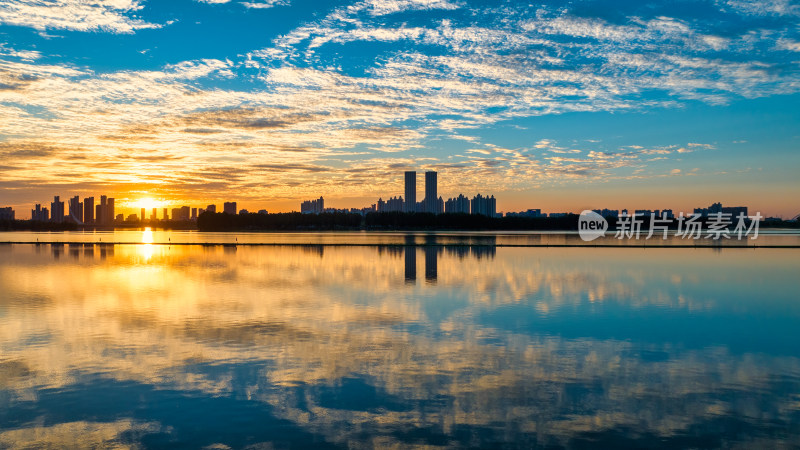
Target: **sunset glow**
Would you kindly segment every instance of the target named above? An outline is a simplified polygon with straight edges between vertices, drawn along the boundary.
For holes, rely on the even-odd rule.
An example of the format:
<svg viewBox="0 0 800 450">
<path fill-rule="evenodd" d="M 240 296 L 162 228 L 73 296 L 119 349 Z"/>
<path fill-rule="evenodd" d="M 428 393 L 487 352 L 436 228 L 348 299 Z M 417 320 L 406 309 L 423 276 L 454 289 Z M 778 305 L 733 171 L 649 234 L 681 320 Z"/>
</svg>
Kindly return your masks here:
<svg viewBox="0 0 800 450">
<path fill-rule="evenodd" d="M 800 0 L 0 0 L 0 448 L 196 448 L 201 449 L 482 448 L 800 448 L 800 181 Z"/>
<path fill-rule="evenodd" d="M 168 202 L 157 200 L 150 198 L 144 198 L 133 202 L 134 203 L 130 206 L 135 209 L 139 209 L 144 208 L 148 214 L 155 208 L 160 209 L 168 206 Z"/>
<path fill-rule="evenodd" d="M 275 212 L 296 210 L 301 200 L 324 196 L 332 207 L 362 207 L 402 192 L 402 170 L 438 170 L 442 196 L 495 194 L 499 212 L 530 208 L 578 212 L 583 208 L 669 208 L 686 211 L 718 201 L 789 218 L 800 212 L 798 125 L 800 121 L 800 14 L 793 2 L 715 1 L 675 9 L 671 3 L 543 2 L 539 4 L 405 0 L 321 2 L 287 1 L 210 1 L 20 2 L 0 0 L 0 143 L 2 200 L 22 212 L 57 195 L 108 195 L 123 200 L 118 210 L 126 215 L 140 208 L 237 202 L 240 208 Z M 153 202 L 130 195 L 146 186 Z"/>
</svg>

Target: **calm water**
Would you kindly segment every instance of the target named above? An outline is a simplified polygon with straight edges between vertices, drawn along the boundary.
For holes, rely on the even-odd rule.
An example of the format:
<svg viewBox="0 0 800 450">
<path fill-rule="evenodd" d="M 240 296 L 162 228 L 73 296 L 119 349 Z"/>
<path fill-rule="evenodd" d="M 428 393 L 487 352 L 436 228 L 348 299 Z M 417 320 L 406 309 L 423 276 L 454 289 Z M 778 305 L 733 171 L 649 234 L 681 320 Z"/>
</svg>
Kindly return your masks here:
<svg viewBox="0 0 800 450">
<path fill-rule="evenodd" d="M 90 446 L 216 448 L 277 447 L 493 446 L 567 448 L 625 447 L 768 448 L 800 447 L 800 249 L 514 248 L 479 244 L 470 246 L 340 246 L 0 245 L 0 447 Z"/>
<path fill-rule="evenodd" d="M 643 232 L 640 239 L 616 239 L 613 231 L 601 238 L 587 243 L 580 238 L 577 232 L 449 232 L 296 232 L 292 233 L 266 232 L 235 233 L 159 230 L 153 230 L 147 229 L 103 231 L 41 232 L 0 232 L 0 243 L 121 243 L 206 244 L 321 245 L 485 245 L 508 246 L 588 245 L 653 246 L 675 245 L 704 246 L 787 246 L 800 247 L 800 229 L 762 229 L 757 239 L 727 239 L 715 240 L 704 237 L 700 239 L 684 239 L 671 235 L 664 239 L 658 235 L 646 240 L 647 230 Z"/>
</svg>

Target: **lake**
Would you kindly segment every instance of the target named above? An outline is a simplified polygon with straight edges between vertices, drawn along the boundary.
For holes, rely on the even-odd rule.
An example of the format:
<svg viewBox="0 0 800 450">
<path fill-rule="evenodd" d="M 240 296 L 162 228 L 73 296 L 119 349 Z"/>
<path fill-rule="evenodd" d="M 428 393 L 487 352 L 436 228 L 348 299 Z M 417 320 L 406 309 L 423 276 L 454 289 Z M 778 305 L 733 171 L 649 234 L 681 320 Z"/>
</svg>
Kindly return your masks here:
<svg viewBox="0 0 800 450">
<path fill-rule="evenodd" d="M 503 243 L 536 240 L 530 234 L 351 234 L 216 234 L 219 245 L 189 245 L 209 240 L 195 233 L 131 231 L 80 240 L 70 233 L 2 233 L 0 240 L 53 243 L 0 245 L 0 447 L 264 448 L 431 447 L 614 448 L 694 447 L 789 448 L 800 444 L 800 250 L 789 248 L 520 247 Z M 273 245 L 241 245 L 252 240 Z"/>
<path fill-rule="evenodd" d="M 196 244 L 307 245 L 342 245 L 365 246 L 394 245 L 456 245 L 527 246 L 637 246 L 730 247 L 734 246 L 767 247 L 800 247 L 800 229 L 762 229 L 756 239 L 737 238 L 708 239 L 706 232 L 698 239 L 676 237 L 672 230 L 665 240 L 657 234 L 646 240 L 647 230 L 643 230 L 639 239 L 617 239 L 613 230 L 596 240 L 584 242 L 577 232 L 551 231 L 513 231 L 507 232 L 485 231 L 415 232 L 388 231 L 384 232 L 364 231 L 324 232 L 211 232 L 164 230 L 148 228 L 141 229 L 69 231 L 65 232 L 0 232 L 0 243 L 19 243 L 106 244 L 110 243 L 127 244 L 171 244 L 175 245 Z"/>
</svg>

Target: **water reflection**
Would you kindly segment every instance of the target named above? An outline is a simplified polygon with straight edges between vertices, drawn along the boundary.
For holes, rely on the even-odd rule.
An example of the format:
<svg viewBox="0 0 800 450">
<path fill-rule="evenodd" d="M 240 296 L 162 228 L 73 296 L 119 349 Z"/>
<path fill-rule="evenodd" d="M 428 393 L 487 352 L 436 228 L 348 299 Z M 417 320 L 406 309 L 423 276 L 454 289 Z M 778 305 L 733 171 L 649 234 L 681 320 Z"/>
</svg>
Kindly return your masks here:
<svg viewBox="0 0 800 450">
<path fill-rule="evenodd" d="M 417 251 L 416 247 L 411 246 L 404 249 L 405 273 L 405 280 L 407 284 L 414 284 L 416 280 L 416 253 Z"/>
<path fill-rule="evenodd" d="M 441 248 L 437 247 L 428 246 L 424 248 L 425 260 L 425 276 L 426 282 L 435 284 L 438 276 L 438 256 L 441 251 Z"/>
<path fill-rule="evenodd" d="M 790 447 L 800 444 L 800 351 L 796 346 L 800 314 L 797 254 L 786 250 L 580 249 L 493 248 L 484 241 L 464 246 L 441 246 L 435 237 L 418 246 L 352 247 L 150 246 L 146 258 L 140 245 L 83 245 L 74 257 L 63 258 L 64 246 L 0 245 L 0 447 L 25 444 L 35 447 L 80 442 L 86 446 L 134 445 L 199 447 L 216 444 L 243 447 L 269 441 L 278 446 L 486 446 L 508 442 L 527 447 L 656 447 Z M 417 283 L 417 259 L 424 260 L 424 282 Z"/>
<path fill-rule="evenodd" d="M 581 245 L 590 246 L 666 246 L 712 247 L 749 246 L 787 246 L 800 247 L 800 231 L 795 229 L 762 229 L 757 240 L 720 239 L 716 241 L 709 239 L 684 239 L 671 235 L 665 240 L 661 239 L 619 240 L 611 233 L 595 241 L 584 242 L 576 232 L 401 232 L 326 232 L 314 233 L 306 232 L 284 233 L 242 232 L 233 233 L 162 230 L 151 230 L 153 243 L 170 244 L 256 244 L 279 245 L 410 245 L 423 245 L 430 236 L 435 235 L 439 245 L 549 246 Z M 100 243 L 142 243 L 142 233 L 147 229 L 137 230 L 46 232 L 0 232 L 0 243 L 49 243 L 53 242 Z"/>
</svg>

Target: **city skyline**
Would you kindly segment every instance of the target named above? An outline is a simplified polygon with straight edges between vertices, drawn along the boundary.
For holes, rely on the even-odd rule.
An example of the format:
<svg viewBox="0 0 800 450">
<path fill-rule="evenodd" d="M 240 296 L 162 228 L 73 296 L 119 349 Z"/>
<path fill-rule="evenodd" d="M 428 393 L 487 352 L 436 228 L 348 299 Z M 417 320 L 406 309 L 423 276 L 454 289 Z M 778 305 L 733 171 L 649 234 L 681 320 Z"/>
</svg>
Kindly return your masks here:
<svg viewBox="0 0 800 450">
<path fill-rule="evenodd" d="M 800 181 L 800 0 L 124 0 L 0 0 L 0 416 L 0 448 L 717 448 L 800 448 L 800 307 Z"/>
<path fill-rule="evenodd" d="M 497 211 L 495 196 L 476 194 L 471 200 L 461 193 L 446 200 L 437 195 L 438 172 L 425 171 L 425 195 L 422 201 L 407 201 L 401 196 L 390 196 L 386 202 L 381 197 L 373 204 L 360 208 L 348 208 L 326 207 L 324 197 L 301 201 L 299 212 L 317 214 L 333 212 L 346 212 L 364 214 L 371 212 L 405 212 L 442 214 L 447 213 L 478 214 L 493 217 L 511 216 L 537 218 L 549 217 L 554 218 L 578 213 L 574 211 L 543 212 L 541 208 L 530 208 L 520 211 Z M 163 214 L 159 220 L 157 207 L 140 208 L 138 214 L 115 213 L 115 199 L 102 195 L 99 204 L 93 209 L 94 197 L 85 197 L 82 202 L 79 196 L 72 197 L 66 202 L 60 200 L 60 196 L 55 196 L 49 209 L 38 202 L 31 211 L 31 220 L 58 223 L 70 221 L 83 225 L 107 226 L 126 222 L 193 221 L 206 211 L 217 213 L 216 204 L 209 204 L 204 208 L 192 207 L 184 205 L 170 209 L 162 208 Z M 627 214 L 644 217 L 657 216 L 672 219 L 685 211 L 670 208 L 640 209 L 621 208 L 615 209 L 592 207 L 587 209 L 592 210 L 604 217 L 616 217 Z M 685 213 L 707 218 L 710 214 L 725 213 L 735 217 L 741 213 L 747 217 L 749 208 L 745 206 L 723 206 L 721 202 L 716 202 L 707 207 L 695 207 Z M 250 211 L 245 208 L 239 210 L 237 201 L 225 201 L 222 212 L 232 215 L 256 213 L 268 214 L 267 210 Z M 406 171 L 403 178 L 406 195 L 416 199 L 416 171 Z M 1 207 L 0 219 L 5 220 L 21 219 L 11 207 Z M 785 219 L 798 221 L 799 215 Z M 69 204 L 68 215 L 64 209 L 65 203 Z M 760 216 L 770 220 L 775 218 Z"/>
<path fill-rule="evenodd" d="M 127 214 L 146 207 L 170 208 L 187 203 L 218 204 L 235 197 L 242 208 L 287 211 L 322 192 L 340 207 L 359 207 L 388 192 L 404 192 L 396 173 L 414 169 L 440 172 L 440 192 L 493 192 L 503 212 L 531 208 L 577 211 L 594 206 L 638 209 L 662 205 L 680 211 L 715 202 L 745 204 L 770 216 L 794 217 L 800 210 L 800 183 L 796 182 L 800 88 L 800 10 L 789 2 L 716 1 L 676 8 L 669 2 L 638 2 L 609 5 L 599 0 L 568 4 L 552 1 L 530 4 L 408 0 L 376 0 L 343 2 L 186 0 L 167 2 L 133 0 L 105 3 L 26 1 L 0 4 L 0 157 L 0 203 L 28 215 L 29 205 L 58 193 L 66 198 L 105 192 Z"/>
</svg>

